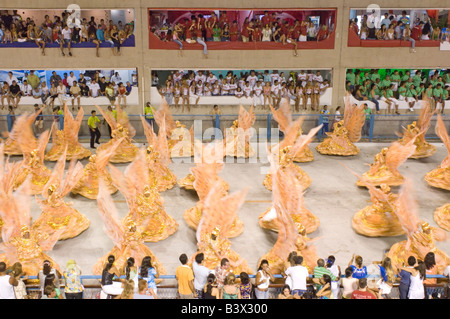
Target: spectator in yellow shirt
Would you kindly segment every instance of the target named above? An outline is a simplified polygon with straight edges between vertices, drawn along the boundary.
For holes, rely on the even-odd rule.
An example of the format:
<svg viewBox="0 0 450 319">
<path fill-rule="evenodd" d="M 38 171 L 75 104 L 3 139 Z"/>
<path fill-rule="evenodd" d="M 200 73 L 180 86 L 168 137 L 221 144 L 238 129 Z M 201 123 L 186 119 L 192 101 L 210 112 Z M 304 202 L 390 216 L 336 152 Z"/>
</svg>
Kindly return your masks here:
<svg viewBox="0 0 450 319">
<path fill-rule="evenodd" d="M 195 290 L 194 283 L 194 275 L 193 270 L 187 265 L 188 259 L 187 254 L 182 254 L 179 258 L 182 265 L 177 267 L 175 275 L 178 283 L 178 292 L 180 299 L 190 299 L 197 298 L 197 294 Z"/>
<path fill-rule="evenodd" d="M 96 148 L 94 142 L 100 145 L 99 140 L 101 136 L 100 132 L 98 127 L 101 123 L 99 119 L 96 115 L 96 111 L 92 109 L 91 114 L 91 115 L 88 120 L 88 124 L 90 132 L 91 139 L 90 140 L 90 147 L 94 149 Z"/>
</svg>

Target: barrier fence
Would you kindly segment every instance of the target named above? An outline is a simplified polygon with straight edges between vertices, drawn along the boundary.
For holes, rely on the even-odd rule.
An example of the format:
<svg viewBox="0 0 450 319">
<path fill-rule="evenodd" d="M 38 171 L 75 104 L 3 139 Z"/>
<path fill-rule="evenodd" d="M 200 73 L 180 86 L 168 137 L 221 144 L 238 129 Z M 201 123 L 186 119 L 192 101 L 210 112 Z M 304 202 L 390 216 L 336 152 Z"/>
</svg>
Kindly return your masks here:
<svg viewBox="0 0 450 319">
<path fill-rule="evenodd" d="M 101 288 L 100 281 L 102 276 L 88 275 L 81 276 L 82 281 L 84 280 L 94 280 L 99 281 L 96 283 L 84 284 L 84 288 L 83 299 L 98 299 L 100 296 Z M 444 282 L 430 285 L 424 285 L 424 286 L 440 296 L 444 298 L 449 298 L 447 286 L 448 284 L 448 277 L 441 275 L 427 275 L 427 278 L 435 278 Z M 177 284 L 157 284 L 157 296 L 161 299 L 177 299 Z M 269 284 L 269 299 L 276 299 L 281 290 L 284 285 L 283 283 L 277 284 Z M 27 290 L 30 296 L 34 298 L 40 298 L 41 294 L 39 290 L 39 285 L 34 284 L 32 285 L 27 285 Z M 395 299 L 399 299 L 398 283 L 395 283 L 389 297 Z M 368 275 L 367 278 L 368 279 L 369 287 L 375 283 L 381 278 L 380 275 Z M 157 278 L 161 279 L 176 280 L 175 275 L 162 275 Z M 282 279 L 282 275 L 273 275 L 277 279 Z M 29 279 L 37 279 L 37 276 L 29 276 Z M 250 278 L 255 278 L 255 275 L 249 275 Z M 311 274 L 308 278 L 314 278 Z M 126 279 L 123 275 L 120 279 Z M 307 286 L 313 286 L 309 282 Z M 64 287 L 62 284 L 61 288 L 62 292 Z M 343 274 L 340 278 L 344 278 Z"/>
<path fill-rule="evenodd" d="M 387 115 L 371 114 L 368 118 L 362 130 L 362 137 L 368 141 L 377 140 L 390 140 L 397 139 L 405 127 L 418 119 L 418 115 Z M 221 137 L 213 134 L 217 140 L 223 138 L 226 129 L 232 126 L 234 120 L 238 118 L 238 114 L 211 115 L 209 114 L 172 114 L 174 120 L 179 121 L 189 130 L 194 124 L 194 138 L 202 141 L 211 139 L 211 134 L 204 134 L 207 129 L 218 128 L 221 133 Z M 302 129 L 305 134 L 311 129 L 321 124 L 325 125 L 317 134 L 317 140 L 320 141 L 326 137 L 326 132 L 332 131 L 334 122 L 342 118 L 342 115 L 331 114 L 327 116 L 320 114 L 293 114 L 294 120 L 301 116 L 304 117 Z M 266 114 L 256 114 L 256 119 L 253 126 L 256 130 L 258 134 L 254 137 L 261 141 L 272 141 L 272 138 L 282 137 L 282 133 L 278 129 L 278 124 L 274 119 L 272 113 Z M 43 128 L 37 132 L 37 127 L 34 127 L 36 135 L 44 130 L 51 129 L 54 120 L 58 123 L 60 130 L 64 125 L 63 115 L 43 115 Z M 142 115 L 129 114 L 130 123 L 136 130 L 135 141 L 145 141 L 145 136 L 140 117 Z M 18 115 L 13 116 L 9 115 L 0 115 L 0 132 L 11 131 L 14 120 Z M 90 137 L 87 121 L 90 115 L 85 115 L 79 132 L 80 139 L 85 139 Z M 437 116 L 433 115 L 426 138 L 432 140 L 439 141 L 438 136 L 434 132 Z M 100 129 L 102 137 L 109 137 L 108 124 L 101 124 Z M 450 133 L 450 115 L 443 114 L 442 117 L 447 127 L 447 129 Z M 103 121 L 102 115 L 97 115 L 102 121 Z"/>
</svg>

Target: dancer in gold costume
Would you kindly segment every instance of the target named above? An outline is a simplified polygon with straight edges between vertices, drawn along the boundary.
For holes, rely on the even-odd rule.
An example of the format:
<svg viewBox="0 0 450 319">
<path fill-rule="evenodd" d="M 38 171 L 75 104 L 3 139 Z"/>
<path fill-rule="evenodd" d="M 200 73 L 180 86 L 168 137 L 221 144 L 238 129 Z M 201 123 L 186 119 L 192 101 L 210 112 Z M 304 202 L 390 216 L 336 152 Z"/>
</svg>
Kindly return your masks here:
<svg viewBox="0 0 450 319">
<path fill-rule="evenodd" d="M 120 266 L 125 265 L 128 258 L 131 257 L 138 261 L 142 260 L 145 256 L 151 256 L 152 264 L 160 275 L 166 275 L 166 270 L 158 259 L 145 244 L 142 234 L 143 229 L 145 229 L 146 224 L 137 225 L 133 220 L 127 218 L 123 224 L 120 220 L 118 212 L 106 186 L 102 180 L 100 180 L 99 193 L 97 200 L 99 209 L 99 213 L 104 223 L 104 230 L 114 243 L 113 249 L 99 259 L 93 267 L 93 274 L 97 275 L 101 275 L 105 264 L 109 255 L 115 255 L 115 264 Z M 142 158 L 142 165 L 145 166 Z"/>
<path fill-rule="evenodd" d="M 393 142 L 389 148 L 383 148 L 380 153 L 376 154 L 374 158 L 374 163 L 370 165 L 370 169 L 362 175 L 362 177 L 355 183 L 359 186 L 364 186 L 368 183 L 374 186 L 379 186 L 383 184 L 391 186 L 399 186 L 404 182 L 404 178 L 398 170 L 398 169 L 414 152 L 416 148 L 414 144 L 414 138 L 407 143 L 403 145 L 398 142 Z"/>
<path fill-rule="evenodd" d="M 446 130 L 445 125 L 442 118 L 440 114 L 438 114 L 437 122 L 435 130 L 437 135 L 438 135 L 444 144 L 447 150 L 447 157 L 440 163 L 439 167 L 429 172 L 425 175 L 425 179 L 429 185 L 447 190 L 450 190 L 450 137 Z"/>
<path fill-rule="evenodd" d="M 420 220 L 418 216 L 417 209 L 414 197 L 412 193 L 411 183 L 407 178 L 399 194 L 397 205 L 393 207 L 396 214 L 399 220 L 406 232 L 407 240 L 394 244 L 386 255 L 387 257 L 391 258 L 394 269 L 399 271 L 402 266 L 406 264 L 409 256 L 413 256 L 417 259 L 424 260 L 425 256 L 429 251 L 435 254 L 437 273 L 442 273 L 445 268 L 449 265 L 450 259 L 445 253 L 436 247 L 435 240 L 443 240 L 447 238 L 444 230 L 438 228 L 432 227 L 426 222 Z"/>
<path fill-rule="evenodd" d="M 291 106 L 289 100 L 285 99 L 278 109 L 275 110 L 269 102 L 269 106 L 272 112 L 274 118 L 277 122 L 279 126 L 280 131 L 284 132 L 284 139 L 280 143 L 280 149 L 282 149 L 288 145 L 293 145 L 296 139 L 303 134 L 302 125 L 304 118 L 302 117 L 293 122 L 292 115 Z M 293 162 L 308 162 L 313 161 L 314 155 L 307 145 L 306 147 L 293 156 Z M 297 132 L 292 135 L 291 131 Z"/>
<path fill-rule="evenodd" d="M 300 206 L 298 198 L 299 196 L 298 192 L 301 186 L 296 178 L 291 172 L 287 172 L 276 168 L 276 165 L 270 165 L 274 171 L 273 182 L 273 206 L 276 216 L 278 238 L 272 249 L 259 260 L 268 259 L 273 274 L 283 274 L 287 267 L 288 256 L 293 252 L 298 255 L 303 256 L 304 260 L 303 264 L 311 274 L 316 265 L 318 257 L 314 247 L 309 243 L 310 239 L 306 235 L 306 228 L 298 221 L 293 220 L 292 215 L 289 211 L 294 205 Z"/>
<path fill-rule="evenodd" d="M 350 104 L 349 96 L 347 94 L 345 102 L 344 119 L 333 124 L 333 132 L 326 132 L 327 136 L 315 149 L 320 153 L 326 155 L 351 156 L 359 154 L 359 148 L 352 144 L 358 142 L 361 138 L 361 130 L 365 121 L 365 115 L 363 105 L 359 106 Z"/>
<path fill-rule="evenodd" d="M 434 214 L 434 219 L 439 226 L 444 229 L 448 231 L 450 231 L 450 204 L 446 204 L 436 209 L 435 213 Z"/>
<path fill-rule="evenodd" d="M 224 180 L 218 176 L 219 172 L 223 169 L 223 145 L 219 143 L 215 142 L 208 144 L 204 144 L 198 141 L 197 140 L 194 146 L 195 151 L 194 156 L 194 161 L 198 167 L 209 167 L 212 175 L 215 179 L 220 181 L 222 185 L 223 193 L 225 196 L 229 189 L 229 184 Z M 195 190 L 194 186 L 195 176 L 190 172 L 187 176 L 179 180 L 178 183 L 179 187 L 184 188 L 188 190 Z"/>
<path fill-rule="evenodd" d="M 425 140 L 425 136 L 430 126 L 431 118 L 435 112 L 432 112 L 430 106 L 429 102 L 425 100 L 423 103 L 423 106 L 420 112 L 418 122 L 415 121 L 407 126 L 404 130 L 403 135 L 399 142 L 404 145 L 414 138 L 415 138 L 414 143 L 416 146 L 415 152 L 408 158 L 416 159 L 428 157 L 432 156 L 437 150 L 435 146 L 429 143 Z"/>
<path fill-rule="evenodd" d="M 159 133 L 157 137 L 153 129 L 145 119 L 145 118 L 141 116 L 141 120 L 144 128 L 144 132 L 147 140 L 148 146 L 146 150 L 146 160 L 148 167 L 150 181 L 156 181 L 157 185 L 157 191 L 162 192 L 171 189 L 176 185 L 177 179 L 174 173 L 169 168 L 170 159 L 168 143 L 165 133 L 165 121 L 164 119 L 159 127 Z"/>
<path fill-rule="evenodd" d="M 29 193 L 30 189 L 30 181 L 28 178 L 13 195 L 12 191 L 6 192 L 2 189 L 0 191 L 0 215 L 4 223 L 2 233 L 2 241 L 0 248 L 4 253 L 0 255 L 0 260 L 10 265 L 16 262 L 20 262 L 25 273 L 30 276 L 37 276 L 42 267 L 43 261 L 50 260 L 54 268 L 61 272 L 61 270 L 57 263 L 49 256 L 44 252 L 52 250 L 63 230 L 61 229 L 51 235 L 34 230 L 30 227 L 31 219 L 30 213 L 31 209 L 31 199 Z"/>
<path fill-rule="evenodd" d="M 191 157 L 194 151 L 193 148 L 194 140 L 193 125 L 189 131 L 185 126 L 178 121 L 174 121 L 171 113 L 170 108 L 165 99 L 163 98 L 159 109 L 155 112 L 154 117 L 156 122 L 159 127 L 164 126 L 166 135 L 169 140 L 168 142 L 169 152 L 171 158 L 182 157 Z M 163 132 L 161 129 L 159 135 Z"/>
<path fill-rule="evenodd" d="M 111 194 L 113 194 L 118 191 L 115 185 L 114 185 L 110 174 L 106 167 L 111 157 L 122 141 L 122 139 L 118 139 L 110 148 L 98 151 L 97 154 L 94 154 L 89 157 L 89 163 L 85 166 L 83 175 L 71 191 L 74 194 L 78 194 L 90 199 L 96 199 L 98 195 L 99 179 L 102 178 L 105 182 Z"/>
<path fill-rule="evenodd" d="M 4 153 L 10 156 L 15 155 L 23 155 L 22 150 L 18 141 L 19 135 L 22 133 L 21 130 L 25 125 L 30 127 L 35 120 L 38 115 L 42 112 L 42 108 L 39 111 L 31 114 L 25 113 L 19 116 L 14 123 L 11 132 L 6 132 L 2 134 L 7 137 L 4 143 Z M 35 139 L 34 134 L 32 137 L 34 141 L 29 141 L 32 143 L 37 144 L 36 137 Z"/>
<path fill-rule="evenodd" d="M 72 203 L 65 203 L 64 198 L 71 190 L 83 175 L 83 167 L 81 163 L 73 159 L 70 163 L 68 169 L 64 177 L 64 172 L 66 161 L 66 153 L 65 151 L 56 164 L 51 177 L 45 186 L 41 194 L 44 199 L 35 198 L 42 209 L 41 215 L 32 223 L 32 229 L 37 232 L 52 234 L 60 229 L 64 229 L 58 240 L 63 240 L 73 238 L 79 235 L 89 227 L 90 223 L 87 217 L 82 214 L 77 210 L 71 207 Z M 69 223 L 73 220 L 73 223 Z"/>
<path fill-rule="evenodd" d="M 242 272 L 246 272 L 252 275 L 252 270 L 248 265 L 247 261 L 231 249 L 231 243 L 228 236 L 233 226 L 233 222 L 236 218 L 237 212 L 240 207 L 243 203 L 247 193 L 246 189 L 230 195 L 223 196 L 220 192 L 222 185 L 217 181 L 210 190 L 205 200 L 202 217 L 196 232 L 198 251 L 192 256 L 191 261 L 195 259 L 195 256 L 199 253 L 203 253 L 205 258 L 203 264 L 208 268 L 212 270 L 219 264 L 223 258 L 227 258 L 230 263 L 230 271 L 236 274 Z"/>
<path fill-rule="evenodd" d="M 131 220 L 140 228 L 139 232 L 144 242 L 156 242 L 165 239 L 177 231 L 178 227 L 178 223 L 170 216 L 166 212 L 164 208 L 164 201 L 160 196 L 156 187 L 156 180 L 149 182 L 148 168 L 145 159 L 145 150 L 141 150 L 135 159 L 126 169 L 123 173 L 116 167 L 109 165 L 113 182 L 126 199 L 129 211 L 125 217 L 123 223 L 127 220 Z"/>
<path fill-rule="evenodd" d="M 196 145 L 196 149 L 202 149 L 202 162 L 196 164 L 196 166 L 190 169 L 194 179 L 193 186 L 194 189 L 197 193 L 199 200 L 194 207 L 186 210 L 183 214 L 183 216 L 187 224 L 192 228 L 198 230 L 198 226 L 204 213 L 205 202 L 214 185 L 217 183 L 221 186 L 217 190 L 222 197 L 226 196 L 228 192 L 228 188 L 227 185 L 218 175 L 219 170 L 223 167 L 223 151 L 220 144 L 217 142 L 213 142 L 206 146 L 201 146 L 198 142 Z M 236 237 L 243 232 L 244 225 L 237 215 L 231 224 L 230 228 L 226 236 L 228 238 Z"/>
<path fill-rule="evenodd" d="M 234 121 L 232 126 L 226 130 L 225 138 L 224 142 L 225 152 L 224 156 L 239 157 L 247 158 L 255 156 L 255 151 L 251 145 L 250 140 L 253 135 L 254 131 L 252 127 L 255 121 L 256 117 L 253 105 L 251 106 L 249 111 L 245 110 L 245 109 L 241 104 L 239 112 L 238 119 Z"/>
<path fill-rule="evenodd" d="M 278 145 L 271 149 L 273 153 L 269 152 L 269 160 L 271 164 L 271 168 L 266 177 L 270 175 L 271 187 L 272 190 L 272 177 L 273 171 L 277 173 L 282 172 L 286 173 L 290 177 L 294 176 L 296 180 L 295 184 L 288 185 L 283 181 L 279 181 L 278 190 L 278 194 L 285 205 L 285 208 L 295 223 L 301 224 L 306 230 L 307 234 L 314 232 L 319 226 L 320 222 L 318 218 L 307 209 L 304 207 L 303 194 L 305 187 L 304 178 L 299 178 L 296 165 L 291 162 L 292 167 L 286 166 L 284 162 L 283 156 L 287 156 L 283 154 L 279 162 L 277 162 L 278 156 Z M 259 216 L 259 224 L 262 228 L 269 229 L 273 231 L 278 231 L 278 224 L 276 211 L 274 207 L 271 207 Z M 295 149 L 302 149 L 306 147 L 320 128 L 322 126 L 318 126 L 310 131 L 308 135 L 298 137 L 296 143 L 291 147 Z"/>
<path fill-rule="evenodd" d="M 112 138 L 106 143 L 100 145 L 97 149 L 98 151 L 112 147 L 118 139 L 123 138 L 122 141 L 116 149 L 113 155 L 110 159 L 110 163 L 124 163 L 133 161 L 140 149 L 132 143 L 132 139 L 135 135 L 136 132 L 130 123 L 128 116 L 118 103 L 116 105 L 116 119 L 111 112 L 106 112 L 100 107 L 96 105 L 97 108 L 111 128 L 112 132 L 111 134 Z"/>
<path fill-rule="evenodd" d="M 284 141 L 281 142 L 271 149 L 277 159 L 280 167 L 283 170 L 287 170 L 291 171 L 296 175 L 304 190 L 309 187 L 312 181 L 307 173 L 297 165 L 293 163 L 293 157 L 297 154 L 301 153 L 309 144 L 316 133 L 323 127 L 320 125 L 310 131 L 308 135 L 298 135 L 296 130 L 290 130 Z M 271 173 L 269 172 L 265 177 L 263 184 L 268 190 L 272 190 L 272 182 Z M 293 144 L 287 144 L 287 141 Z"/>
<path fill-rule="evenodd" d="M 362 180 L 362 186 L 366 186 L 368 188 L 372 203 L 359 211 L 352 217 L 352 228 L 359 234 L 371 237 L 381 237 L 396 236 L 404 234 L 405 232 L 397 216 L 394 211 L 393 206 L 397 205 L 398 195 L 391 192 L 390 187 L 386 184 L 381 184 L 379 189 L 375 186 Z"/>
<path fill-rule="evenodd" d="M 66 160 L 70 161 L 74 159 L 79 160 L 91 156 L 91 151 L 83 147 L 78 140 L 78 135 L 82 121 L 83 121 L 84 111 L 82 107 L 79 108 L 76 118 L 74 119 L 72 114 L 68 109 L 66 103 L 64 105 L 64 126 L 63 130 L 58 130 L 57 122 L 53 122 L 52 129 L 52 146 L 45 156 L 45 160 L 50 161 L 58 161 L 67 147 L 67 151 Z"/>
<path fill-rule="evenodd" d="M 42 133 L 36 141 L 31 127 L 24 122 L 20 127 L 18 138 L 18 142 L 23 154 L 23 168 L 15 178 L 15 183 L 14 188 L 16 189 L 25 181 L 28 176 L 31 176 L 30 194 L 38 194 L 42 192 L 52 173 L 53 172 L 44 165 L 44 155 L 50 136 L 50 132 L 47 130 Z"/>
</svg>

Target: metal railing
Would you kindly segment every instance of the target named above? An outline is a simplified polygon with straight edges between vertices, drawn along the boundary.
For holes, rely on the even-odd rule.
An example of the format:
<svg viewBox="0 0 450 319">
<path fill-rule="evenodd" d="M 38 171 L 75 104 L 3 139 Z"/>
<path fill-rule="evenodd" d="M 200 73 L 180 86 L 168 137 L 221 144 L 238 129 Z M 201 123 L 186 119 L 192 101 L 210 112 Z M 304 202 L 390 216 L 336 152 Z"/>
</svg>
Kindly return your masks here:
<svg viewBox="0 0 450 319">
<path fill-rule="evenodd" d="M 369 141 L 378 140 L 394 140 L 399 138 L 398 133 L 402 134 L 403 128 L 413 122 L 418 120 L 418 115 L 413 114 L 395 115 L 387 115 L 371 114 L 362 130 L 363 138 Z M 196 134 L 195 139 L 204 140 L 208 140 L 210 136 L 205 137 L 204 133 L 207 129 L 214 128 L 218 128 L 224 137 L 225 129 L 232 126 L 234 120 L 238 118 L 238 114 L 210 115 L 212 114 L 175 114 L 171 116 L 176 120 L 180 121 L 188 130 L 193 124 L 198 125 L 193 132 Z M 266 114 L 256 114 L 256 118 L 254 126 L 258 133 L 256 137 L 260 140 L 271 141 L 275 134 L 282 138 L 282 134 L 278 129 L 278 125 L 271 112 Z M 326 116 L 319 114 L 293 114 L 293 118 L 304 117 L 304 121 L 302 127 L 303 132 L 306 133 L 311 129 L 321 124 L 328 123 L 328 132 L 332 131 L 335 118 L 335 114 L 330 114 Z M 129 114 L 130 123 L 136 130 L 135 141 L 145 141 L 144 131 L 140 119 L 141 115 Z M 64 120 L 62 115 L 42 115 L 43 119 L 43 127 L 40 131 L 50 129 L 54 120 L 58 123 L 61 130 L 64 125 Z M 11 131 L 14 120 L 18 115 L 13 115 L 0 115 L 0 132 Z M 440 141 L 434 130 L 437 117 L 435 114 L 431 119 L 430 128 L 425 136 L 432 141 Z M 85 115 L 79 133 L 80 139 L 85 139 L 90 136 L 87 124 L 87 121 L 90 115 Z M 100 131 L 103 137 L 109 137 L 108 125 L 100 125 Z M 450 131 L 450 115 L 445 114 L 441 116 L 448 127 L 448 131 Z M 317 140 L 320 141 L 325 137 L 325 129 L 321 129 L 317 134 Z M 102 121 L 103 119 L 101 115 L 97 115 Z M 35 130 L 36 134 L 40 133 Z"/>
</svg>

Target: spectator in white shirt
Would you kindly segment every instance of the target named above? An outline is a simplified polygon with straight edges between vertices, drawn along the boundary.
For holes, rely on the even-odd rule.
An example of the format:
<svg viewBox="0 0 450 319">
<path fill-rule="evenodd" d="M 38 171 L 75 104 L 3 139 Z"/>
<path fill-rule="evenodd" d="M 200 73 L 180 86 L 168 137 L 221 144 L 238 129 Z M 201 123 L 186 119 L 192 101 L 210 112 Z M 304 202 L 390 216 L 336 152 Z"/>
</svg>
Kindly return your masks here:
<svg viewBox="0 0 450 319">
<path fill-rule="evenodd" d="M 278 107 L 281 101 L 281 86 L 278 82 L 278 80 L 275 80 L 273 85 L 271 86 L 271 90 L 273 105 L 274 107 Z"/>
<path fill-rule="evenodd" d="M 323 78 L 320 71 L 317 71 L 315 75 L 313 75 L 312 80 L 317 82 L 321 83 L 323 82 Z"/>
<path fill-rule="evenodd" d="M 18 79 L 14 76 L 12 72 L 10 72 L 12 71 L 8 72 L 8 76 L 5 81 L 7 82 L 10 87 L 12 83 L 14 81 L 16 81 L 16 83 L 18 83 Z"/>
<path fill-rule="evenodd" d="M 206 76 L 202 73 L 204 72 L 200 70 L 199 72 L 198 70 L 198 74 L 195 77 L 195 81 L 197 82 L 201 80 L 202 82 L 202 83 L 206 81 Z"/>
<path fill-rule="evenodd" d="M 198 299 L 203 299 L 203 289 L 206 284 L 208 275 L 213 272 L 212 271 L 203 265 L 204 257 L 204 253 L 200 253 L 195 256 L 195 260 L 192 265 L 193 270 L 194 274 L 194 287 L 197 292 Z"/>
<path fill-rule="evenodd" d="M 114 76 L 111 77 L 111 82 L 119 83 L 123 81 L 122 80 L 118 72 L 115 72 Z"/>
<path fill-rule="evenodd" d="M 264 101 L 262 91 L 263 93 L 262 79 L 260 79 L 256 84 L 254 88 L 253 89 L 254 106 L 260 105 L 264 105 Z"/>
<path fill-rule="evenodd" d="M 252 97 L 252 94 L 253 90 L 248 81 L 246 81 L 244 86 L 243 88 L 244 96 L 248 98 Z"/>
<path fill-rule="evenodd" d="M 209 73 L 208 77 L 207 78 L 206 82 L 210 84 L 211 87 L 217 80 L 217 78 L 213 73 Z"/>
<path fill-rule="evenodd" d="M 31 96 L 32 94 L 32 88 L 30 84 L 28 84 L 27 80 L 24 80 L 23 84 L 21 84 L 21 91 L 23 96 Z"/>
<path fill-rule="evenodd" d="M 285 275 L 290 277 L 290 281 L 291 285 L 292 295 L 296 295 L 302 296 L 306 292 L 307 288 L 307 279 L 309 275 L 307 268 L 301 265 L 303 261 L 303 256 L 296 256 L 293 258 L 294 262 L 294 266 L 289 267 L 284 271 Z"/>
<path fill-rule="evenodd" d="M 59 81 L 59 85 L 57 86 L 57 90 L 56 90 L 60 104 L 63 105 L 64 103 L 64 98 L 67 91 L 67 90 L 62 81 Z"/>
<path fill-rule="evenodd" d="M 70 87 L 72 87 L 75 80 L 76 82 L 77 78 L 74 75 L 73 71 L 71 71 L 70 74 L 67 79 L 67 82 L 69 86 L 69 91 L 70 89 Z"/>
<path fill-rule="evenodd" d="M 97 84 L 95 80 L 92 80 L 89 86 L 90 91 L 90 95 L 94 98 L 99 96 L 100 87 L 98 83 Z"/>
<path fill-rule="evenodd" d="M 272 74 L 270 74 L 271 82 L 272 86 L 274 84 L 277 79 L 279 82 L 280 77 L 277 70 L 274 70 Z"/>
<path fill-rule="evenodd" d="M 71 49 L 71 42 L 72 32 L 68 25 L 64 25 L 66 26 L 61 30 L 62 37 L 62 41 L 60 44 L 60 48 L 63 56 L 65 56 L 64 49 L 64 44 L 67 44 L 68 52 L 69 56 L 72 56 Z"/>
<path fill-rule="evenodd" d="M 255 73 L 256 72 L 252 70 L 250 75 L 246 78 L 246 81 L 249 82 L 250 86 L 253 88 L 256 84 L 258 80 L 258 78 Z"/>
</svg>

